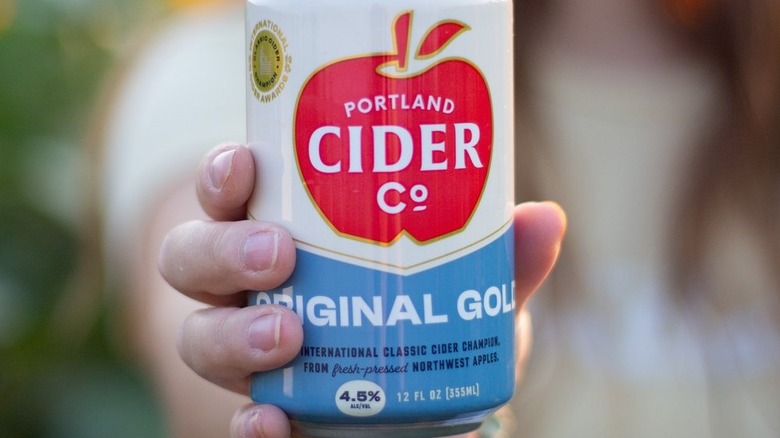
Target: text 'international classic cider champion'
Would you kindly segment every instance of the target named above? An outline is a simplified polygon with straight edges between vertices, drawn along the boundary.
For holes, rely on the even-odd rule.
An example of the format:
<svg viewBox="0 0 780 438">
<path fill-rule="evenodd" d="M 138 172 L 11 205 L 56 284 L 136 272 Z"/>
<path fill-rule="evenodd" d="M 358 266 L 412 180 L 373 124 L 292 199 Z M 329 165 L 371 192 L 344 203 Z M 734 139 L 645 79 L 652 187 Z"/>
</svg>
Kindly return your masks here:
<svg viewBox="0 0 780 438">
<path fill-rule="evenodd" d="M 253 376 L 252 399 L 276 405 L 286 411 L 298 432 L 313 436 L 433 436 L 471 431 L 512 396 L 514 388 L 513 167 L 512 14 L 511 1 L 444 0 L 392 1 L 366 0 L 251 0 L 247 1 L 248 141 L 257 163 L 257 188 L 250 205 L 251 218 L 280 223 L 289 229 L 297 245 L 297 267 L 290 280 L 275 290 L 253 292 L 249 304 L 282 304 L 298 313 L 304 328 L 304 344 L 297 359 L 282 369 Z"/>
</svg>

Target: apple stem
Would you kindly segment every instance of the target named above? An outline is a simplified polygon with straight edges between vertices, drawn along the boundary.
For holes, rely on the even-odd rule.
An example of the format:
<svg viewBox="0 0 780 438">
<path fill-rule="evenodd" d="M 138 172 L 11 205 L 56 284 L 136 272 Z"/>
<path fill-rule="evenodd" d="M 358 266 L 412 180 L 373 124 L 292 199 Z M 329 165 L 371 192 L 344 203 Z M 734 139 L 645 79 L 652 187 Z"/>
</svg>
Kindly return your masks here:
<svg viewBox="0 0 780 438">
<path fill-rule="evenodd" d="M 394 26 L 394 36 L 397 60 L 399 70 L 406 70 L 409 54 L 409 47 L 411 28 L 411 11 L 407 11 L 397 16 Z"/>
</svg>

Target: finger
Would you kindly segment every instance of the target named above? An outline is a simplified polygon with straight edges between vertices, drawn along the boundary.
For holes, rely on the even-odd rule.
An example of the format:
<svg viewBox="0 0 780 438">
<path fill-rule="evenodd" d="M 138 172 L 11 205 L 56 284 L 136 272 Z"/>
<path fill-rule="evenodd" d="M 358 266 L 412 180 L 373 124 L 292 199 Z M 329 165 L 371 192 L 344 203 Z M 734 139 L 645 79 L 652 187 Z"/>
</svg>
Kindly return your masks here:
<svg viewBox="0 0 780 438">
<path fill-rule="evenodd" d="M 516 299 L 520 308 L 525 302 L 541 284 L 552 269 L 557 259 L 566 229 L 566 216 L 562 209 L 556 204 L 552 202 L 526 203 L 518 205 L 515 209 L 515 257 Z"/>
<path fill-rule="evenodd" d="M 266 438 L 289 437 L 291 433 L 289 421 L 286 416 L 279 408 L 269 405 L 261 405 L 249 404 L 237 411 L 231 422 L 231 438 Z"/>
<path fill-rule="evenodd" d="M 191 369 L 204 378 L 229 390 L 243 394 L 248 394 L 251 373 L 278 368 L 292 360 L 298 353 L 302 345 L 303 331 L 300 319 L 287 307 L 272 305 L 262 305 L 243 308 L 210 308 L 193 313 L 184 321 L 179 334 L 177 345 L 181 358 Z"/>
<path fill-rule="evenodd" d="M 291 237 L 287 231 L 271 223 L 246 220 L 238 222 L 214 222 L 192 221 L 176 227 L 165 237 L 159 253 L 158 266 L 161 274 L 171 286 L 188 296 L 213 305 L 241 304 L 235 301 L 240 298 L 236 292 L 246 290 L 264 290 L 276 287 L 286 280 L 292 272 L 295 262 L 295 248 Z"/>
<path fill-rule="evenodd" d="M 201 163 L 196 181 L 196 187 L 198 198 L 205 212 L 214 219 L 221 221 L 238 220 L 246 218 L 246 204 L 254 188 L 255 174 L 254 161 L 250 151 L 246 147 L 232 143 L 226 143 L 217 147 L 207 154 Z"/>
</svg>

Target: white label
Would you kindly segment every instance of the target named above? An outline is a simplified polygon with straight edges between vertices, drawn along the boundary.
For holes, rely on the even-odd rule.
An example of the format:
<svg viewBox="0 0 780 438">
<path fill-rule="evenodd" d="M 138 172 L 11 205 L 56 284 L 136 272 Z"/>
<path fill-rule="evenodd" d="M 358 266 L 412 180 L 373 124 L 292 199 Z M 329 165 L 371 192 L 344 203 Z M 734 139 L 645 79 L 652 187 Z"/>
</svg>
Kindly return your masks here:
<svg viewBox="0 0 780 438">
<path fill-rule="evenodd" d="M 355 417 L 368 417 L 373 416 L 381 412 L 385 406 L 385 393 L 381 387 L 374 382 L 363 380 L 353 380 L 342 385 L 337 391 L 335 395 L 335 401 L 339 410 L 345 414 Z"/>
</svg>

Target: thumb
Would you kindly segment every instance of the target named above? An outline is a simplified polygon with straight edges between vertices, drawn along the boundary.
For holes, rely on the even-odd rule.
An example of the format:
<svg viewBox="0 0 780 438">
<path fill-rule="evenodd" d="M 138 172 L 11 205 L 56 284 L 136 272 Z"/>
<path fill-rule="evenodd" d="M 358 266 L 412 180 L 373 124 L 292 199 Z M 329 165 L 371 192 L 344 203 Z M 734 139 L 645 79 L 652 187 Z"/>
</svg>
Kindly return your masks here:
<svg viewBox="0 0 780 438">
<path fill-rule="evenodd" d="M 540 203 L 526 202 L 515 207 L 514 215 L 515 237 L 515 257 L 516 299 L 520 309 L 526 301 L 536 290 L 552 270 L 558 257 L 567 225 L 567 220 L 564 212 L 558 204 L 549 201 Z"/>
</svg>

